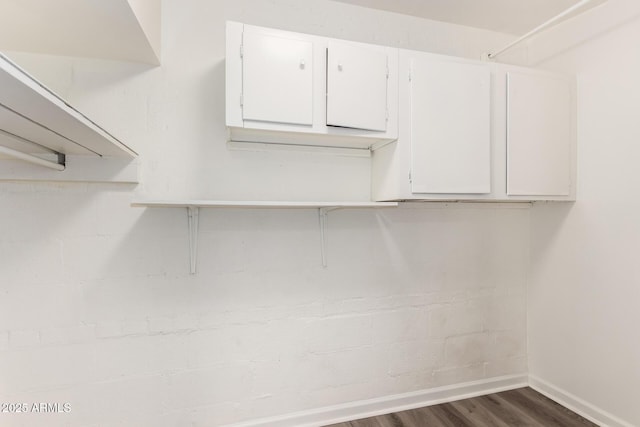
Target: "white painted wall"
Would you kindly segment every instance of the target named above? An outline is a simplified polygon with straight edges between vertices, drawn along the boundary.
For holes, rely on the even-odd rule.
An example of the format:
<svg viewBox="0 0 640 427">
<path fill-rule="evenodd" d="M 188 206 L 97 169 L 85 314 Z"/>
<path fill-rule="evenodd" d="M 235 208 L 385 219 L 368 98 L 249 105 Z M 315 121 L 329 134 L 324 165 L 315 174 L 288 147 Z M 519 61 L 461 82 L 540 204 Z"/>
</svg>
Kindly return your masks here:
<svg viewBox="0 0 640 427">
<path fill-rule="evenodd" d="M 0 415 L 0 425 L 131 426 L 218 425 L 504 375 L 526 373 L 525 289 L 529 246 L 529 210 L 515 205 L 429 205 L 381 211 L 340 211 L 329 213 L 328 269 L 321 269 L 317 214 L 313 211 L 202 210 L 198 276 L 188 276 L 187 216 L 183 210 L 129 208 L 133 197 L 168 198 L 369 200 L 369 159 L 292 151 L 232 151 L 225 146 L 224 107 L 224 20 L 228 20 L 476 58 L 489 47 L 503 45 L 508 36 L 318 0 L 164 2 L 162 68 L 113 62 L 15 54 L 14 58 L 141 153 L 141 184 L 137 186 L 3 183 L 0 187 L 0 397 L 1 402 L 71 402 L 71 414 Z"/>
<path fill-rule="evenodd" d="M 528 290 L 530 375 L 548 384 L 547 389 L 560 396 L 569 394 L 568 399 L 609 425 L 640 426 L 640 408 L 637 403 L 640 384 L 640 336 L 638 331 L 640 291 L 637 256 L 640 252 L 640 229 L 636 216 L 640 203 L 637 199 L 640 128 L 638 109 L 640 101 L 640 52 L 636 43 L 640 38 L 640 4 L 633 0 L 610 0 L 607 4 L 563 25 L 535 41 L 531 47 L 532 59 L 545 67 L 578 74 L 578 192 L 576 205 L 539 205 L 532 210 L 532 276 Z"/>
</svg>

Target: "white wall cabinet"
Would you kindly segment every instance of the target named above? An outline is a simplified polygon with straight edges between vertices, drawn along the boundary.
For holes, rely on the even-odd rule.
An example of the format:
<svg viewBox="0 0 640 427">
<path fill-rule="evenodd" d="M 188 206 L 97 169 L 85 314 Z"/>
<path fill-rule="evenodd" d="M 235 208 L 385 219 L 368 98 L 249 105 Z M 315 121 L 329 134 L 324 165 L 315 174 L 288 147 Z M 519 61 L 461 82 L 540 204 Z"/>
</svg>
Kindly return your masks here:
<svg viewBox="0 0 640 427">
<path fill-rule="evenodd" d="M 226 88 L 226 120 L 231 141 L 352 148 L 372 151 L 372 201 L 413 200 L 456 200 L 501 201 L 575 200 L 575 160 L 576 156 L 575 79 L 533 69 L 359 43 L 228 22 L 227 29 Z"/>
<path fill-rule="evenodd" d="M 227 88 L 226 123 L 229 128 L 231 141 L 270 143 L 353 148 L 369 150 L 397 139 L 397 79 L 398 49 L 338 40 L 229 22 L 227 22 L 226 84 Z"/>
<path fill-rule="evenodd" d="M 572 128 L 571 87 L 568 81 L 557 76 L 520 71 L 507 72 L 507 194 L 511 196 L 569 196 L 571 192 L 571 176 L 569 167 L 571 154 Z"/>
<path fill-rule="evenodd" d="M 377 201 L 392 200 L 463 200 L 498 201 L 575 200 L 575 84 L 572 78 L 542 71 L 502 64 L 482 62 L 412 51 L 401 50 L 399 57 L 400 88 L 399 93 L 399 140 L 372 153 L 372 199 Z"/>
</svg>

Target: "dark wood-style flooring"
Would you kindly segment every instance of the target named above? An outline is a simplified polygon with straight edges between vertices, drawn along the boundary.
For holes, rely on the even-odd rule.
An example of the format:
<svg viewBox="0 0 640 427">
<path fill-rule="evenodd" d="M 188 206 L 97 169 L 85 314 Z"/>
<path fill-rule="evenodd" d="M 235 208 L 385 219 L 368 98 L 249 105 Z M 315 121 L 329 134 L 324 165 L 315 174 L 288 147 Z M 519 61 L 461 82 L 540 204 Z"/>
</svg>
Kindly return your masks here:
<svg viewBox="0 0 640 427">
<path fill-rule="evenodd" d="M 528 387 L 459 401 L 379 416 L 353 421 L 336 424 L 326 427 L 514 427 L 518 426 L 535 427 L 597 427 L 596 425 Z"/>
</svg>

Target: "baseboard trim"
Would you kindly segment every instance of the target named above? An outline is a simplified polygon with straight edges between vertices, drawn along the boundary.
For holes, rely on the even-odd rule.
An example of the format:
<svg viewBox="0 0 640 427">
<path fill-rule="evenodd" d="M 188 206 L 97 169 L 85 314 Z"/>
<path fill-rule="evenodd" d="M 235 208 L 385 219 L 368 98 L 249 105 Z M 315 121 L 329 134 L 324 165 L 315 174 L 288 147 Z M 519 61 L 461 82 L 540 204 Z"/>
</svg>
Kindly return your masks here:
<svg viewBox="0 0 640 427">
<path fill-rule="evenodd" d="M 602 427 L 634 427 L 633 425 L 613 415 L 590 403 L 585 401 L 574 395 L 535 376 L 529 375 L 529 386 L 533 389 L 562 405 L 585 418 Z"/>
<path fill-rule="evenodd" d="M 359 401 L 274 417 L 258 419 L 241 423 L 226 426 L 228 427 L 316 427 L 395 412 L 464 399 L 478 396 L 528 386 L 528 379 L 526 375 L 512 375 L 436 388 L 366 400 Z"/>
</svg>

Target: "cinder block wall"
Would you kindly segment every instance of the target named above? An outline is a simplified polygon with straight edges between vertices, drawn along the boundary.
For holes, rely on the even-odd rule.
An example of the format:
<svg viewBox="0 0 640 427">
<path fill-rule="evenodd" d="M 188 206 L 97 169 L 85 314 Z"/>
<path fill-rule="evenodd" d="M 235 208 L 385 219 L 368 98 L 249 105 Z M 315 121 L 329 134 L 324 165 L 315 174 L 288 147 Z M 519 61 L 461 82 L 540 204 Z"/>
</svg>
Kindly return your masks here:
<svg viewBox="0 0 640 427">
<path fill-rule="evenodd" d="M 529 243 L 529 210 L 515 205 L 435 205 L 386 210 L 338 211 L 329 213 L 328 268 L 321 268 L 317 212 L 310 210 L 201 210 L 198 275 L 188 275 L 187 214 L 181 209 L 145 210 L 128 206 L 134 197 L 236 199 L 361 200 L 369 199 L 369 159 L 292 151 L 234 151 L 225 147 L 224 106 L 224 23 L 227 19 L 291 30 L 476 58 L 488 48 L 503 44 L 509 36 L 322 1 L 192 1 L 163 3 L 163 66 L 159 68 L 105 61 L 16 54 L 12 57 L 141 153 L 141 184 L 137 186 L 3 183 L 0 187 L 0 369 L 1 402 L 71 402 L 70 414 L 0 414 L 0 425 L 97 426 L 218 425 L 510 374 L 526 373 L 526 287 Z"/>
</svg>

